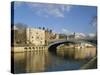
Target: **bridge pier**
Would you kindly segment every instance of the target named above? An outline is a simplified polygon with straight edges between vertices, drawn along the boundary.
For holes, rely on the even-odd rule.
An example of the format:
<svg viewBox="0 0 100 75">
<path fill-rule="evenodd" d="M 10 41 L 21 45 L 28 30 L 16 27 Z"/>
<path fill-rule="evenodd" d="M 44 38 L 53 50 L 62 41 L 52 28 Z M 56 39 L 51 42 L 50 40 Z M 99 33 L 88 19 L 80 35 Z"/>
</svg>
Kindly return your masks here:
<svg viewBox="0 0 100 75">
<path fill-rule="evenodd" d="M 58 48 L 54 47 L 50 47 L 49 49 L 48 47 L 49 52 L 51 52 L 55 54 L 56 54 L 57 51 L 55 50 Z"/>
</svg>

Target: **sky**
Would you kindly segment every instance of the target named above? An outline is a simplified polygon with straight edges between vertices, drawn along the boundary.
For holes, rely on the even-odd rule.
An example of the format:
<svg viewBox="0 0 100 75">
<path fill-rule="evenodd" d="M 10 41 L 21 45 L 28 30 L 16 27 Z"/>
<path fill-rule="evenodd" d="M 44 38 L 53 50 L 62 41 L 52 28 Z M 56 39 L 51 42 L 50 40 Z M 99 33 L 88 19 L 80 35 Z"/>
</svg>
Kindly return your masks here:
<svg viewBox="0 0 100 75">
<path fill-rule="evenodd" d="M 60 33 L 67 33 L 65 34 L 75 32 L 87 34 L 94 33 L 96 32 L 96 30 L 95 26 L 91 25 L 90 23 L 92 19 L 92 17 L 97 16 L 97 8 L 96 6 L 92 6 L 74 5 L 62 4 L 58 4 L 42 3 L 26 2 L 14 2 L 14 7 L 13 5 L 14 9 L 14 15 L 11 16 L 14 16 L 14 21 L 15 25 L 17 23 L 22 23 L 28 25 L 30 27 L 43 27 L 48 28 L 53 30 L 53 32 Z"/>
</svg>

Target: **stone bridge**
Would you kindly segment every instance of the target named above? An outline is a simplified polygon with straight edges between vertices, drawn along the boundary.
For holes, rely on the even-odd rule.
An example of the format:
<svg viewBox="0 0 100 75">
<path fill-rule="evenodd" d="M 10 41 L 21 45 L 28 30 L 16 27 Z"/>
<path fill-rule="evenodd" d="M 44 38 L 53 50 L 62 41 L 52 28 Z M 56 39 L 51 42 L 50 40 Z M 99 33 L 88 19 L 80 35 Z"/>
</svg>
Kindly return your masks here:
<svg viewBox="0 0 100 75">
<path fill-rule="evenodd" d="M 95 46 L 97 45 L 97 40 L 89 39 L 77 39 L 69 40 L 63 39 L 61 40 L 55 40 L 50 42 L 48 46 L 48 50 L 51 51 L 56 50 L 57 46 L 61 45 L 62 44 L 70 44 L 68 43 L 74 44 L 87 43 L 92 45 Z"/>
</svg>

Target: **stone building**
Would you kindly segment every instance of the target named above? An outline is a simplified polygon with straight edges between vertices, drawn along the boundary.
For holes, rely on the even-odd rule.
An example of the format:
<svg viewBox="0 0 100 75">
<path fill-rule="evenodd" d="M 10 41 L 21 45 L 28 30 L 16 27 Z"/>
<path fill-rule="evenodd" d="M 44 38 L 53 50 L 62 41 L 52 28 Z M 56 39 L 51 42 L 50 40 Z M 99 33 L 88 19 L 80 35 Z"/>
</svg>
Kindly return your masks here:
<svg viewBox="0 0 100 75">
<path fill-rule="evenodd" d="M 53 30 L 47 29 L 43 28 L 45 27 L 41 28 L 34 28 L 30 27 L 32 28 L 28 27 L 24 28 L 23 27 L 21 28 L 17 28 L 17 27 L 13 25 L 12 30 L 11 28 L 12 36 L 12 44 L 17 45 L 33 45 L 38 46 L 42 45 L 40 46 L 47 45 L 50 43 L 48 42 L 54 39 L 56 39 L 56 34 L 51 31 Z"/>
<path fill-rule="evenodd" d="M 56 38 L 55 34 L 51 31 L 53 30 L 49 30 L 44 28 L 27 28 L 26 31 L 27 38 L 26 36 L 27 40 L 27 42 L 26 40 L 27 44 L 41 45 L 48 45 L 49 41 L 51 41 L 51 40 Z"/>
<path fill-rule="evenodd" d="M 26 39 L 27 38 L 26 42 L 27 44 L 40 45 L 45 45 L 45 30 L 40 29 L 36 28 L 27 28 L 26 31 L 26 37 L 27 35 Z"/>
<path fill-rule="evenodd" d="M 52 30 L 45 30 L 45 37 L 46 45 L 48 45 L 50 41 L 56 39 L 56 35 L 53 31 L 52 33 Z"/>
</svg>

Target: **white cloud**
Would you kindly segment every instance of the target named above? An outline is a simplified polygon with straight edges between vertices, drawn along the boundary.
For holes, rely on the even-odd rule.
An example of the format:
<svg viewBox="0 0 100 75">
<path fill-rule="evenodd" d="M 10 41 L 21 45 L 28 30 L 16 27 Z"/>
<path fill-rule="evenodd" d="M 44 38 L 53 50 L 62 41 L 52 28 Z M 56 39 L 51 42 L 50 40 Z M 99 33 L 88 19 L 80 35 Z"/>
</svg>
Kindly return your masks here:
<svg viewBox="0 0 100 75">
<path fill-rule="evenodd" d="M 63 32 L 61 33 L 67 34 L 68 34 L 68 35 L 72 33 L 72 32 L 67 29 L 63 28 L 61 31 Z"/>
<path fill-rule="evenodd" d="M 96 36 L 96 34 L 94 33 L 90 33 L 89 36 L 92 37 Z"/>
<path fill-rule="evenodd" d="M 40 3 L 27 3 L 27 4 L 31 9 L 32 11 L 33 9 L 34 13 L 36 13 L 38 15 L 49 17 L 48 16 L 60 17 L 64 17 L 65 15 L 65 11 L 67 13 L 71 10 L 72 6 L 70 5 L 64 5 L 58 4 L 60 5 L 56 4 L 52 4 L 44 3 L 46 4 Z"/>
<path fill-rule="evenodd" d="M 24 2 L 14 2 L 14 6 L 16 10 L 17 7 L 20 7 L 23 3 L 27 5 L 33 12 L 34 13 L 40 16 L 49 17 L 50 16 L 63 18 L 65 15 L 65 13 L 71 12 L 69 11 L 72 9 L 72 5 L 58 4 L 42 3 L 38 3 Z"/>
<path fill-rule="evenodd" d="M 14 9 L 16 9 L 16 8 L 21 6 L 22 2 L 19 2 L 15 1 L 14 4 Z"/>
<path fill-rule="evenodd" d="M 87 36 L 83 33 L 78 33 L 80 32 L 74 34 L 77 36 L 80 37 L 85 37 Z"/>
<path fill-rule="evenodd" d="M 68 30 L 63 28 L 62 31 L 65 32 L 70 32 Z"/>
<path fill-rule="evenodd" d="M 72 7 L 72 5 L 68 5 L 66 10 L 67 10 L 68 13 L 71 9 Z"/>
</svg>

